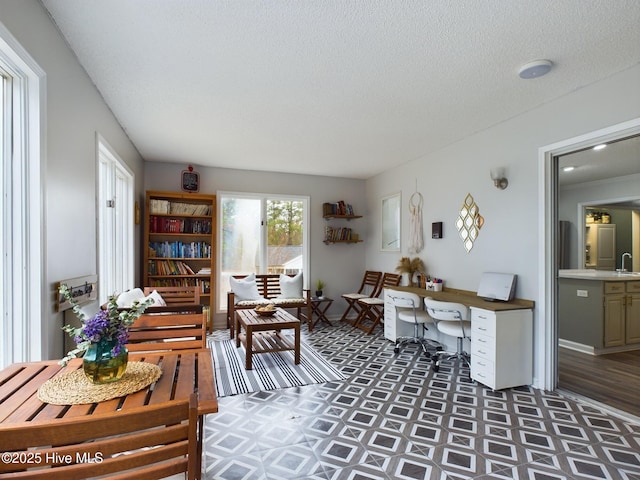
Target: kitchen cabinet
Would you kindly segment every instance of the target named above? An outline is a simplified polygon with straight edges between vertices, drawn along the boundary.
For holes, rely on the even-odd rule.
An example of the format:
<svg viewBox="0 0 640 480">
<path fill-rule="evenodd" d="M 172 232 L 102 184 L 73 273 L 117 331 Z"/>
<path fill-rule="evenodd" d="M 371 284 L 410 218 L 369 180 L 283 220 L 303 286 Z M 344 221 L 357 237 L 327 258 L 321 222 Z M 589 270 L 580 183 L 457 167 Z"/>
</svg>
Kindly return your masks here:
<svg viewBox="0 0 640 480">
<path fill-rule="evenodd" d="M 640 281 L 633 281 L 629 282 L 605 282 L 604 287 L 604 347 L 613 347 L 640 343 Z"/>
<path fill-rule="evenodd" d="M 560 273 L 559 284 L 559 338 L 562 345 L 585 351 L 591 350 L 595 354 L 601 354 L 640 348 L 640 280 L 628 280 L 614 272 L 595 272 L 591 274 L 568 270 Z"/>
</svg>

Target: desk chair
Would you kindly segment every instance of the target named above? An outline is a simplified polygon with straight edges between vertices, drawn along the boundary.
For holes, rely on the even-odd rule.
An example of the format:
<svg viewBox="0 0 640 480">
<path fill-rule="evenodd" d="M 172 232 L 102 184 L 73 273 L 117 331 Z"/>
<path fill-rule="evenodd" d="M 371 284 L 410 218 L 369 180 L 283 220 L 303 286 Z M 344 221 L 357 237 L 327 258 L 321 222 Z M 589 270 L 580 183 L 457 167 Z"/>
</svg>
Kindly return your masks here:
<svg viewBox="0 0 640 480">
<path fill-rule="evenodd" d="M 352 325 L 364 331 L 368 334 L 371 334 L 377 325 L 383 325 L 384 307 L 384 300 L 379 296 L 383 293 L 384 288 L 395 287 L 399 285 L 402 277 L 399 274 L 385 273 L 376 290 L 371 297 L 362 298 L 357 301 L 360 311 L 358 316 Z"/>
<path fill-rule="evenodd" d="M 414 325 L 414 336 L 403 336 L 396 338 L 395 343 L 394 353 L 398 354 L 401 347 L 411 343 L 416 343 L 421 346 L 425 356 L 429 359 L 432 355 L 429 350 L 435 351 L 442 350 L 442 345 L 438 342 L 424 337 L 424 331 L 429 329 L 424 324 L 429 323 L 434 324 L 430 316 L 422 309 L 422 300 L 417 294 L 409 292 L 403 292 L 394 290 L 392 293 L 387 294 L 387 298 L 393 303 L 398 320 L 410 323 Z M 422 335 L 419 331 L 422 326 Z"/>
<path fill-rule="evenodd" d="M 457 348 L 456 352 L 437 352 L 432 357 L 434 373 L 438 371 L 442 360 L 456 359 L 462 362 L 470 369 L 470 355 L 464 351 L 463 340 L 470 337 L 471 323 L 469 320 L 469 308 L 465 305 L 459 303 L 440 301 L 435 300 L 428 296 L 424 301 L 428 315 L 435 320 L 438 331 L 446 335 L 457 337 Z"/>
<path fill-rule="evenodd" d="M 358 291 L 354 293 L 347 293 L 342 295 L 342 298 L 346 301 L 348 305 L 341 318 L 340 321 L 345 321 L 352 324 L 355 322 L 349 321 L 347 317 L 350 311 L 353 310 L 356 314 L 356 320 L 360 313 L 360 308 L 358 305 L 358 300 L 368 297 L 375 293 L 377 289 L 383 272 L 375 271 L 366 271 L 363 277 L 362 283 Z"/>
</svg>

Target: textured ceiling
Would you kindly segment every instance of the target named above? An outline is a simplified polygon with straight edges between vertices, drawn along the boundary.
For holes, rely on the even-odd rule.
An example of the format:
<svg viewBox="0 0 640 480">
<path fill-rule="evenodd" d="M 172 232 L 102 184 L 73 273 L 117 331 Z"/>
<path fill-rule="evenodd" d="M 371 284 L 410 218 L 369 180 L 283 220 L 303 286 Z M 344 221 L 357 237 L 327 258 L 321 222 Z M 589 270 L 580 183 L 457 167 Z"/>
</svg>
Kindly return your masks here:
<svg viewBox="0 0 640 480">
<path fill-rule="evenodd" d="M 636 0 L 436 0 L 288 1 L 150 0 L 42 0 L 58 27 L 145 160 L 257 170 L 366 178 L 429 153 L 640 62 L 640 2 Z M 551 59 L 556 65 L 548 76 L 522 81 L 516 73 L 522 64 L 541 58 Z"/>
</svg>

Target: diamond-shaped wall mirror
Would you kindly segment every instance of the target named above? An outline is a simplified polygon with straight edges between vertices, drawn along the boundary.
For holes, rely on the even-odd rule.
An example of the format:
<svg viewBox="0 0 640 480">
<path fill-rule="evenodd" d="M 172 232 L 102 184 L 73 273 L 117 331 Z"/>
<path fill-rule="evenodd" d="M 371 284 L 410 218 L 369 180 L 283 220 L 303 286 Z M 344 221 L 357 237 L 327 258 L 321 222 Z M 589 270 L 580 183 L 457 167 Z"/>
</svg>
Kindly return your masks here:
<svg viewBox="0 0 640 480">
<path fill-rule="evenodd" d="M 484 219 L 479 213 L 479 208 L 471 194 L 469 193 L 465 198 L 456 221 L 456 227 L 463 242 L 463 245 L 468 253 L 473 247 L 473 243 L 477 238 L 480 229 L 484 223 Z"/>
</svg>

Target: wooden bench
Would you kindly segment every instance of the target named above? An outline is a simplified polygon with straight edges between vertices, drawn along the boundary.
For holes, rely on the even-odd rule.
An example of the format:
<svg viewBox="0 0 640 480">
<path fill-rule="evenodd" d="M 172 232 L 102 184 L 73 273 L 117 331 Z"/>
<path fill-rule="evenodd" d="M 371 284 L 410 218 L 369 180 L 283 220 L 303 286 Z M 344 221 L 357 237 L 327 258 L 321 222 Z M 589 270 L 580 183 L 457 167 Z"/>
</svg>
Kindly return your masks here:
<svg viewBox="0 0 640 480">
<path fill-rule="evenodd" d="M 230 290 L 227 296 L 227 326 L 230 330 L 230 337 L 234 339 L 235 331 L 235 311 L 243 309 L 252 309 L 261 304 L 272 303 L 276 306 L 285 309 L 293 309 L 297 310 L 297 318 L 301 321 L 306 321 L 310 332 L 313 328 L 312 313 L 311 293 L 309 289 L 303 289 L 303 297 L 299 298 L 277 298 L 281 294 L 280 283 L 280 274 L 256 274 L 256 283 L 259 294 L 266 300 L 253 300 L 237 301 L 234 292 Z M 233 278 L 240 279 L 245 278 L 247 275 L 234 275 Z M 288 275 L 292 277 L 295 275 Z"/>
</svg>

